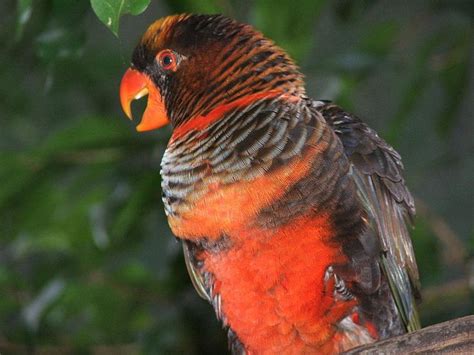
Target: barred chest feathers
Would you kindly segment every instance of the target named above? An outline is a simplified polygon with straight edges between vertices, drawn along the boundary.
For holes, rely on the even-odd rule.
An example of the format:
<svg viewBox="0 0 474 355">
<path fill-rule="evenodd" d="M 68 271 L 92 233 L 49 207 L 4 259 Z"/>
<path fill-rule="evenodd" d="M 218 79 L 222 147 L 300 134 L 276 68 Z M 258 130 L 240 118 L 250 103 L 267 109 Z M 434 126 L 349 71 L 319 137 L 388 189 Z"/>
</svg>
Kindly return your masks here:
<svg viewBox="0 0 474 355">
<path fill-rule="evenodd" d="M 163 158 L 161 166 L 163 197 L 166 213 L 172 227 L 185 215 L 189 218 L 199 216 L 204 220 L 213 220 L 220 225 L 231 225 L 242 219 L 243 215 L 255 216 L 275 199 L 277 194 L 283 194 L 288 187 L 308 173 L 315 165 L 316 153 L 320 153 L 336 143 L 329 131 L 319 121 L 323 119 L 312 114 L 304 102 L 297 104 L 289 103 L 281 97 L 261 99 L 245 107 L 238 107 L 201 130 L 191 130 L 182 135 L 172 137 Z M 307 156 L 307 159 L 293 159 Z M 232 187 L 238 183 L 238 187 Z"/>
</svg>

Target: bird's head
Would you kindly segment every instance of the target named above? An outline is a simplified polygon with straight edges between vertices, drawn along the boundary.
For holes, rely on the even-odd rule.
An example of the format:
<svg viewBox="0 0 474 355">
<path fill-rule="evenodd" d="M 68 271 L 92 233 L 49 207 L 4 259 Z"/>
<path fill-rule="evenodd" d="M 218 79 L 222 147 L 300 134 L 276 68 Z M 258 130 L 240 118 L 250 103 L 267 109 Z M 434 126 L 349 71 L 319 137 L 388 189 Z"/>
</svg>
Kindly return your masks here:
<svg viewBox="0 0 474 355">
<path fill-rule="evenodd" d="M 148 95 L 147 106 L 137 130 L 145 131 L 161 127 L 169 123 L 176 127 L 194 118 L 206 115 L 215 109 L 252 96 L 279 93 L 299 96 L 304 94 L 303 79 L 296 66 L 286 53 L 249 25 L 242 24 L 220 15 L 175 15 L 158 20 L 150 26 L 141 39 L 133 54 L 131 66 L 124 75 L 120 87 L 120 96 L 122 107 L 127 116 L 131 118 L 131 101 Z"/>
</svg>

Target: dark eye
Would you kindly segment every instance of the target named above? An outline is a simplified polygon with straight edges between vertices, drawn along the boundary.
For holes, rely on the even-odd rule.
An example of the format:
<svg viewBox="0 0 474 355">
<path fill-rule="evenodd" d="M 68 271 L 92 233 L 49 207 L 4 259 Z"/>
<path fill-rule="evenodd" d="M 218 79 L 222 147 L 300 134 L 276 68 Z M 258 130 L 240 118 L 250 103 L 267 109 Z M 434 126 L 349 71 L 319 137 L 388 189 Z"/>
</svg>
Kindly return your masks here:
<svg viewBox="0 0 474 355">
<path fill-rule="evenodd" d="M 173 51 L 167 49 L 160 52 L 159 52 L 157 56 L 157 60 L 159 64 L 164 70 L 168 70 L 175 71 L 177 68 L 177 63 L 176 56 Z"/>
</svg>

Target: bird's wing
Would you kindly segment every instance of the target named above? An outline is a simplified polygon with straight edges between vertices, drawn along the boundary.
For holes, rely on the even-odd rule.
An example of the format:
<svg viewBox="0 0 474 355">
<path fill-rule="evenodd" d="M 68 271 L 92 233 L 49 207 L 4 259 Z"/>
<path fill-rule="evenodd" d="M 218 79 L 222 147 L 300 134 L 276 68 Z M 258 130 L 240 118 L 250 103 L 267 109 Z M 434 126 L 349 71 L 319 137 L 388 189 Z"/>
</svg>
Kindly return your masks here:
<svg viewBox="0 0 474 355">
<path fill-rule="evenodd" d="M 226 322 L 221 311 L 221 299 L 219 294 L 213 292 L 214 282 L 213 278 L 211 274 L 203 271 L 201 268 L 200 262 L 197 258 L 198 254 L 203 251 L 202 247 L 190 241 L 183 240 L 182 243 L 185 261 L 186 266 L 194 287 L 199 295 L 204 299 L 211 303 L 216 313 L 217 318 L 222 320 L 225 326 Z M 242 344 L 233 330 L 229 328 L 228 333 L 229 349 L 232 354 L 237 354 L 246 355 L 243 344 Z"/>
<path fill-rule="evenodd" d="M 221 298 L 219 293 L 214 292 L 214 278 L 212 274 L 203 270 L 202 269 L 202 261 L 199 260 L 199 254 L 203 252 L 203 247 L 189 240 L 183 240 L 182 243 L 185 262 L 187 269 L 193 285 L 200 297 L 208 301 L 213 307 L 216 313 L 217 318 L 223 320 L 225 325 L 221 308 Z M 229 341 L 231 336 L 229 332 Z M 237 345 L 237 338 L 235 342 Z"/>
<path fill-rule="evenodd" d="M 402 320 L 407 330 L 412 331 L 420 327 L 414 299 L 419 297 L 419 276 L 408 228 L 415 213 L 414 200 L 406 186 L 402 175 L 403 169 L 400 155 L 370 128 L 358 118 L 345 112 L 338 107 L 329 103 L 317 101 L 312 103 L 313 108 L 317 109 L 333 129 L 343 144 L 345 153 L 351 162 L 351 173 L 356 184 L 359 196 L 367 212 L 370 224 L 381 242 L 382 252 L 380 259 L 381 266 L 388 280 L 394 299 Z"/>
<path fill-rule="evenodd" d="M 196 247 L 194 244 L 188 241 L 184 241 L 182 242 L 185 264 L 193 285 L 200 297 L 210 302 L 211 302 L 211 292 L 210 288 L 211 286 L 207 281 L 206 283 L 205 277 L 199 267 L 195 258 L 194 250 Z"/>
</svg>

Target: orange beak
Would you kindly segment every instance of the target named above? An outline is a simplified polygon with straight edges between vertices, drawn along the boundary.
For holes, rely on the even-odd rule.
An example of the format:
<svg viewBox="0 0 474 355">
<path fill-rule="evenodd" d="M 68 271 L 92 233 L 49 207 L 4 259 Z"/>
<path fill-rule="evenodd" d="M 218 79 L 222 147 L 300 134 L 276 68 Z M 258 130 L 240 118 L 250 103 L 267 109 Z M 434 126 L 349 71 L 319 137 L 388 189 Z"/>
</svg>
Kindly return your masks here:
<svg viewBox="0 0 474 355">
<path fill-rule="evenodd" d="M 146 108 L 140 123 L 136 128 L 139 132 L 151 130 L 159 128 L 169 123 L 169 121 L 160 92 L 150 78 L 146 75 L 130 67 L 125 73 L 121 81 L 120 88 L 120 98 L 122 109 L 129 119 L 132 119 L 131 104 L 132 101 L 148 95 L 148 99 Z"/>
</svg>

